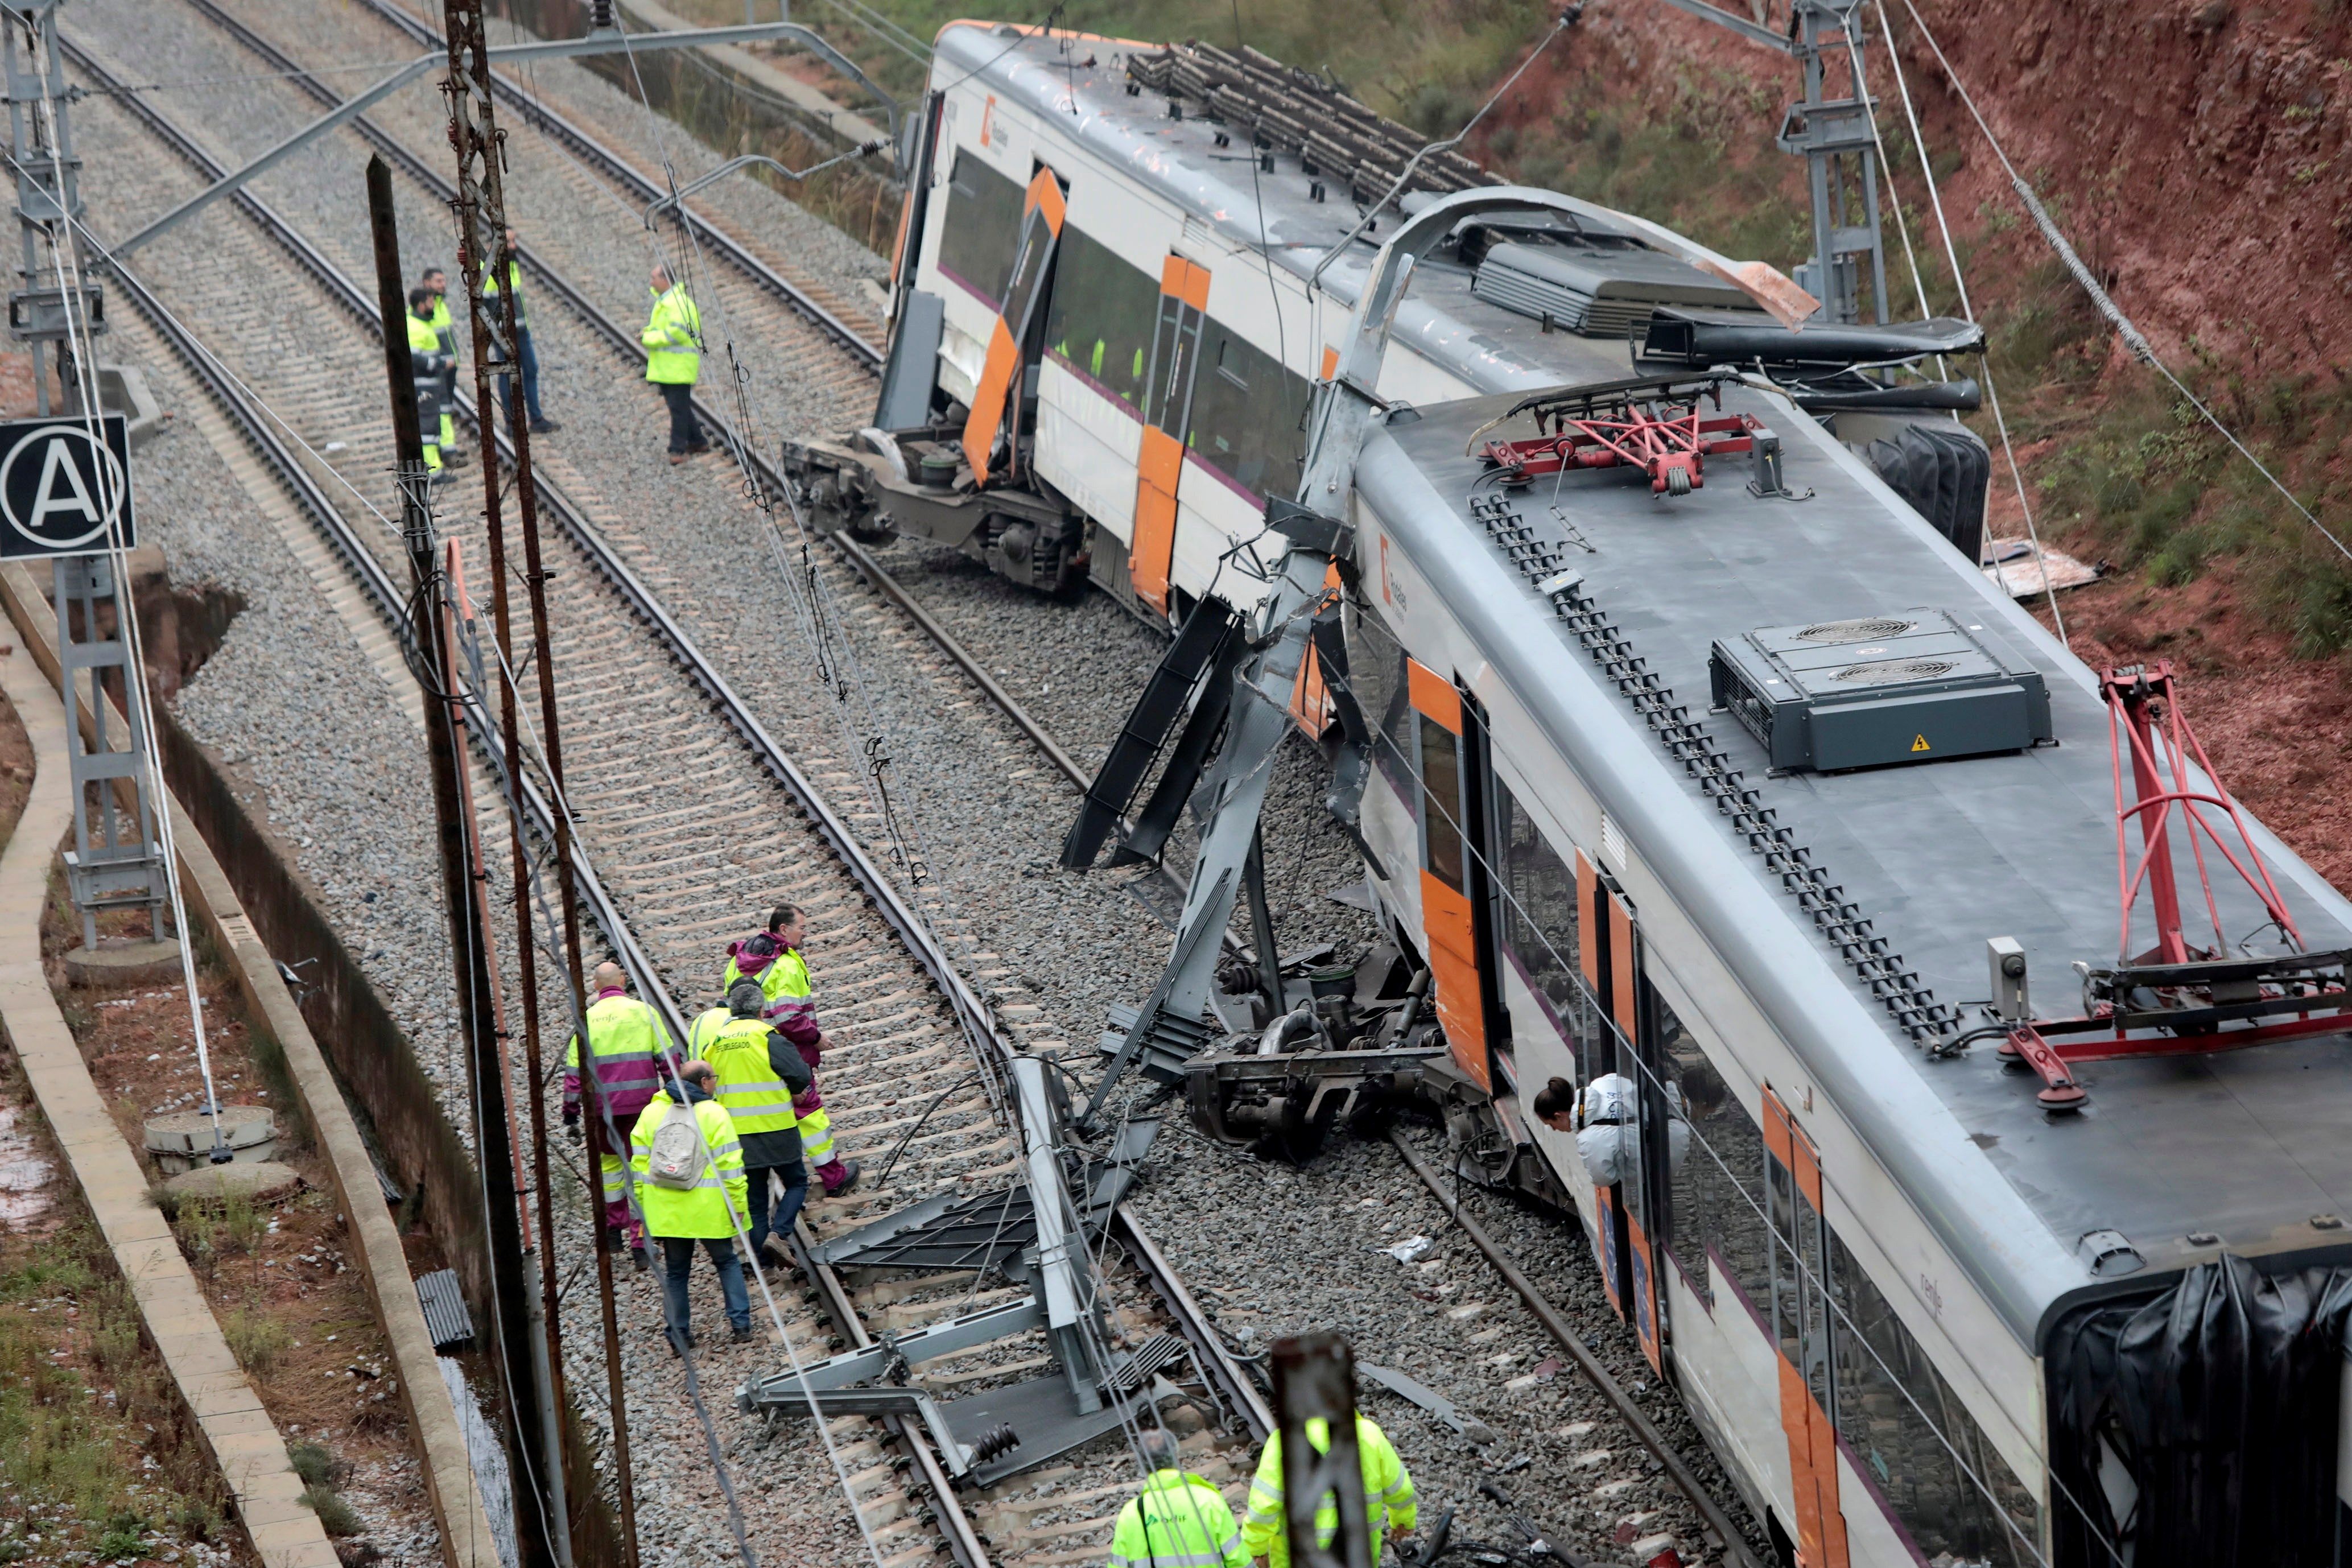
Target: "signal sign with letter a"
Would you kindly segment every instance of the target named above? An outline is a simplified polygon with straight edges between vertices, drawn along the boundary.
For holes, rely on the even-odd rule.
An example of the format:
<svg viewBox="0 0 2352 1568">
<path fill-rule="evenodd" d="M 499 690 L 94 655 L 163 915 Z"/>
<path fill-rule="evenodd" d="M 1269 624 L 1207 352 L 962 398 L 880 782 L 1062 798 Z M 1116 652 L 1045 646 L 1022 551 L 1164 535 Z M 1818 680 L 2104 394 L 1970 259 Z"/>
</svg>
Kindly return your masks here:
<svg viewBox="0 0 2352 1568">
<path fill-rule="evenodd" d="M 95 438 L 89 420 L 77 416 L 0 422 L 0 559 L 92 554 L 136 545 L 131 500 L 126 420 L 122 415 L 106 414 L 98 420 Z"/>
</svg>

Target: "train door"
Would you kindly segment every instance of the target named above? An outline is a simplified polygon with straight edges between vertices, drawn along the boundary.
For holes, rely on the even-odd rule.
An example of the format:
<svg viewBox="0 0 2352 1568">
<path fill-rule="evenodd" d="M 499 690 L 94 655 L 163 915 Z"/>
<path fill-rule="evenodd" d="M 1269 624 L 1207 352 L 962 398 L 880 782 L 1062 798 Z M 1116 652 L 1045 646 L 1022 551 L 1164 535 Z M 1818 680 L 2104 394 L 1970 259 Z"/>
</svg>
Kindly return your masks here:
<svg viewBox="0 0 2352 1568">
<path fill-rule="evenodd" d="M 1632 1322 L 1653 1369 L 1663 1372 L 1665 1334 L 1658 1269 L 1657 1201 L 1664 1187 L 1650 1168 L 1654 1146 L 1664 1143 L 1663 1121 L 1651 1115 L 1654 1091 L 1644 1087 L 1651 1077 L 1638 1054 L 1643 1049 L 1646 987 L 1640 973 L 1639 936 L 1633 908 L 1614 879 L 1580 849 L 1577 855 L 1580 967 L 1606 1022 L 1584 1042 L 1585 1059 L 1579 1064 L 1580 1079 L 1587 1084 L 1614 1073 L 1634 1083 L 1643 1158 L 1616 1184 L 1596 1188 L 1596 1248 L 1609 1300 L 1620 1317 Z"/>
<path fill-rule="evenodd" d="M 1179 490 L 1211 276 L 1206 268 L 1171 253 L 1163 263 L 1159 309 L 1145 382 L 1137 495 L 1129 557 L 1130 576 L 1138 596 L 1164 615 L 1168 608 Z"/>
<path fill-rule="evenodd" d="M 1790 1453 L 1799 1552 L 1808 1568 L 1847 1568 L 1849 1555 L 1839 1496 L 1837 1435 L 1829 1412 L 1835 1407 L 1834 1373 L 1824 1287 L 1827 1277 L 1822 1173 L 1816 1148 L 1769 1086 L 1761 1097 L 1767 1159 L 1766 1207 L 1771 1239 L 1770 1309 L 1780 1361 L 1781 1417 Z"/>
<path fill-rule="evenodd" d="M 1480 856 L 1471 854 L 1472 846 L 1484 847 L 1480 790 L 1472 786 L 1483 772 L 1484 748 L 1466 721 L 1473 710 L 1454 685 L 1415 659 L 1408 662 L 1409 696 L 1415 718 L 1416 759 L 1420 779 L 1422 920 L 1440 1022 L 1454 1063 L 1480 1089 L 1493 1091 L 1489 1051 L 1492 987 L 1490 921 L 1482 917 L 1486 882 Z"/>
<path fill-rule="evenodd" d="M 1049 168 L 1040 163 L 1026 191 L 1022 226 L 1013 265 L 969 411 L 961 446 L 977 483 L 988 479 L 996 443 L 1004 431 L 1008 403 L 1013 415 L 1013 440 L 1008 441 L 1008 468 L 1017 466 L 1019 417 L 1028 367 L 1034 361 L 1042 331 L 1045 287 L 1066 215 L 1063 181 Z"/>
</svg>

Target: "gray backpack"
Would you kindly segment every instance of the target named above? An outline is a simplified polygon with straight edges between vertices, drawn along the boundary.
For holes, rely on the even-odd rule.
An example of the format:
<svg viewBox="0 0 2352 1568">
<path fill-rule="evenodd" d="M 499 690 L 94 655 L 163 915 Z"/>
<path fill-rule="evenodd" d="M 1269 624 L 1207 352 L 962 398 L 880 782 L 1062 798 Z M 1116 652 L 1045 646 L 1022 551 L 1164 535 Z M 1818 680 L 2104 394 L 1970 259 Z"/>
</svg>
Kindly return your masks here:
<svg viewBox="0 0 2352 1568">
<path fill-rule="evenodd" d="M 654 1185 L 673 1190 L 692 1190 L 698 1185 L 710 1157 L 694 1106 L 689 1103 L 673 1103 L 668 1107 L 651 1141 L 648 1155 L 647 1177 Z"/>
</svg>

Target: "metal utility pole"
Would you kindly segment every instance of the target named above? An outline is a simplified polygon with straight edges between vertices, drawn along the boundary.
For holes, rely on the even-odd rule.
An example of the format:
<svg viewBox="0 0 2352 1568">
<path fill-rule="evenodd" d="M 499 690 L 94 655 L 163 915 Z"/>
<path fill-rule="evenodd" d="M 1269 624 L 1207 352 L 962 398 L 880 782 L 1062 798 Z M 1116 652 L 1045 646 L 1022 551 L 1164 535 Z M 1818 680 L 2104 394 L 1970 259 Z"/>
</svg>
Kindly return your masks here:
<svg viewBox="0 0 2352 1568">
<path fill-rule="evenodd" d="M 571 872 L 574 847 L 564 796 L 562 743 L 526 403 L 520 382 L 520 266 L 509 244 L 503 191 L 504 138 L 496 124 L 492 62 L 478 4 L 445 0 L 444 12 L 449 73 L 442 87 L 450 105 L 452 143 L 457 154 L 458 270 L 468 303 L 497 641 L 503 668 L 499 674 L 502 733 L 509 769 L 519 780 L 525 755 L 520 742 L 509 575 L 502 516 L 492 367 L 509 373 L 505 411 L 515 474 L 514 498 L 522 534 L 539 709 L 538 734 L 553 804 L 553 869 L 562 910 L 570 1015 L 584 1026 L 585 995 L 577 890 Z M 541 1229 L 551 1241 L 541 1258 L 553 1400 L 562 1398 L 557 1282 L 551 1247 L 552 1217 L 544 1064 L 538 1015 L 538 988 L 521 814 L 510 811 L 517 922 L 521 934 L 526 1049 Z M 590 1188 L 625 1560 L 635 1568 L 637 1546 L 610 1242 L 603 1219 L 601 1181 Z M 590 1088 L 587 1111 L 599 1143 L 610 1136 L 598 1089 Z M 556 1497 L 562 1498 L 562 1454 L 549 1454 Z M 569 1526 L 559 1522 L 562 1557 L 569 1562 Z"/>
<path fill-rule="evenodd" d="M 485 1181 L 492 1280 L 498 1299 L 500 1356 L 519 1406 L 509 1412 L 510 1465 L 519 1488 L 544 1468 L 530 1459 L 521 1435 L 538 1382 L 521 1276 L 520 1221 L 512 1191 L 511 1161 L 486 906 L 477 899 L 477 880 L 487 872 L 473 858 L 459 774 L 466 763 L 446 614 L 446 585 L 436 559 L 436 535 L 407 336 L 397 328 L 407 311 L 390 173 L 380 155 L 369 163 L 367 180 L 386 367 L 394 419 L 404 546 L 409 556 L 415 597 L 410 626 L 416 646 L 416 671 L 424 689 L 426 734 L 461 1022 L 477 1099 L 477 1157 Z M 514 1521 L 526 1565 L 551 1562 L 537 1508 L 518 1508 Z"/>
<path fill-rule="evenodd" d="M 1823 302 L 1822 320 L 1841 323 L 1859 322 L 1862 258 L 1866 258 L 1875 321 L 1891 321 L 1881 239 L 1873 107 L 1860 77 L 1863 0 L 1792 0 L 1785 35 L 1703 0 L 1664 0 L 1676 8 L 1720 25 L 1759 45 L 1796 58 L 1802 70 L 1804 98 L 1788 107 L 1775 142 L 1784 151 L 1808 157 L 1814 239 L 1813 258 L 1796 269 L 1796 281 Z M 1831 60 L 1846 61 L 1853 73 L 1853 96 L 1832 100 L 1823 96 Z"/>
<path fill-rule="evenodd" d="M 1318 1333 L 1277 1340 L 1272 1347 L 1271 1368 L 1280 1444 L 1286 1531 L 1290 1560 L 1300 1568 L 1372 1568 L 1378 1546 L 1372 1538 L 1357 1436 L 1352 1354 L 1346 1339 L 1333 1333 Z M 1325 1497 L 1334 1500 L 1338 1532 L 1327 1546 L 1319 1541 L 1317 1516 Z M 1307 1422 L 1325 1421 L 1328 1446 L 1319 1453 L 1310 1441 Z"/>
<path fill-rule="evenodd" d="M 69 894 L 81 918 L 84 947 L 96 948 L 99 910 L 145 907 L 154 939 L 171 938 L 169 881 L 149 785 L 152 765 L 129 638 L 119 626 L 125 599 L 109 545 L 100 542 L 94 553 L 60 554 L 53 563 L 53 595 L 67 702 L 87 709 L 97 728 L 95 746 L 85 745 L 79 721 L 68 724 L 75 823 L 74 847 L 65 856 Z M 76 226 L 83 214 L 68 115 L 68 86 L 57 37 L 57 0 L 16 1 L 0 10 L 0 63 L 4 63 L 20 230 L 19 285 L 8 295 L 10 335 L 31 349 L 37 416 L 53 415 L 49 374 L 53 365 L 69 413 L 92 413 L 79 408 L 77 351 L 89 357 L 105 325 L 102 290 L 89 278 Z M 114 474 L 101 459 L 97 468 L 104 491 L 93 500 L 110 517 L 127 514 L 128 474 Z M 109 686 L 121 683 L 129 729 L 127 750 L 112 751 Z M 114 789 L 126 777 L 133 787 L 131 809 L 121 809 Z"/>
</svg>

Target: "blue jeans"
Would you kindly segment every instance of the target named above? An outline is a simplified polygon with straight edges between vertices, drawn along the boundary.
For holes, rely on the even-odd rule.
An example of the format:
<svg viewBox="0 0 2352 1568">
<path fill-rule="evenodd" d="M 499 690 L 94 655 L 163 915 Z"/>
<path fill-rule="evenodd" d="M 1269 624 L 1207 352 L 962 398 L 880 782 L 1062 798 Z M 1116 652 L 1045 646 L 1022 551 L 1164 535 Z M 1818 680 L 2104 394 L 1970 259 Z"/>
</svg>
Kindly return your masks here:
<svg viewBox="0 0 2352 1568">
<path fill-rule="evenodd" d="M 786 1165 L 747 1169 L 749 1190 L 748 1235 L 755 1266 L 764 1239 L 772 1233 L 789 1243 L 795 1221 L 806 1200 L 809 1184 L 803 1162 L 796 1160 Z M 782 1183 L 784 1189 L 782 1197 L 775 1202 L 772 1221 L 770 1176 Z"/>
<path fill-rule="evenodd" d="M 538 384 L 538 363 L 530 331 L 526 327 L 518 331 L 518 353 L 525 403 L 529 422 L 535 424 L 542 420 Z M 498 378 L 498 394 L 511 420 L 512 378 L 501 374 Z"/>
<path fill-rule="evenodd" d="M 688 1282 L 697 1238 L 661 1237 L 665 1266 L 664 1293 L 667 1321 L 674 1331 L 687 1331 L 690 1326 Z M 718 1271 L 730 1325 L 737 1329 L 749 1329 L 751 1320 L 749 1300 L 740 1259 L 737 1257 L 731 1238 L 700 1238 L 700 1244 L 709 1253 Z"/>
</svg>

